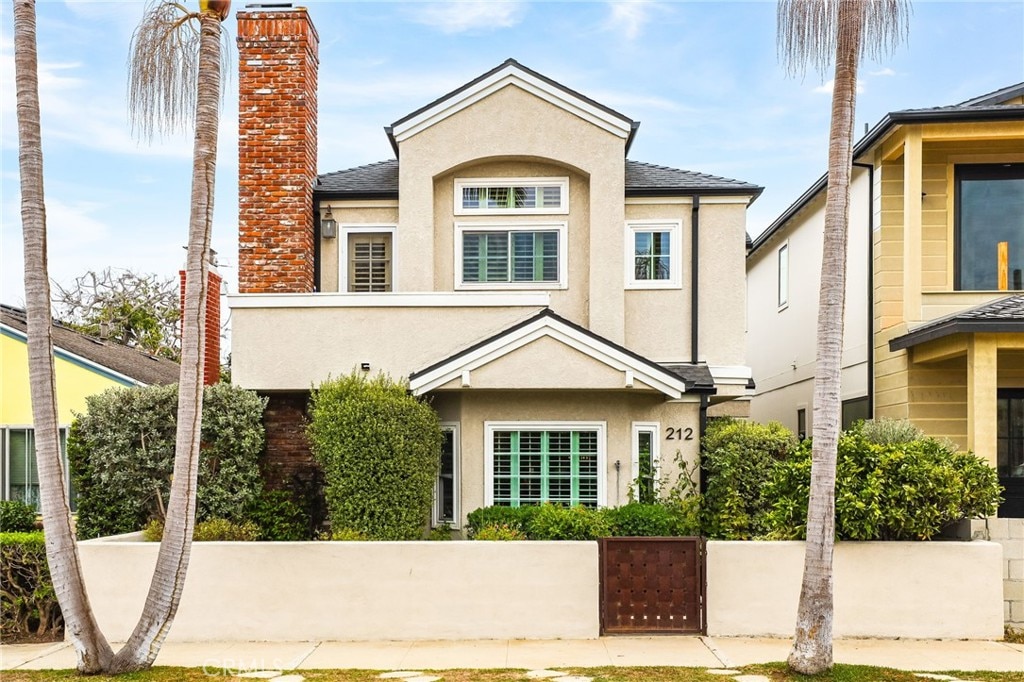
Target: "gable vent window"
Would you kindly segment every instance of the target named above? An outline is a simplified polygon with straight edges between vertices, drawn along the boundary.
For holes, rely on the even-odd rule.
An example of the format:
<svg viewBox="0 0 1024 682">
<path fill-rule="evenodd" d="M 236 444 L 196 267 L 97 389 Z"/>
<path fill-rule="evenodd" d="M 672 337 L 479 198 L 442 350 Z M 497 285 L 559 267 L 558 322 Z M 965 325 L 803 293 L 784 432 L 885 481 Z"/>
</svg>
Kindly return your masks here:
<svg viewBox="0 0 1024 682">
<path fill-rule="evenodd" d="M 344 271 L 346 275 L 346 291 L 357 293 L 388 292 L 393 291 L 393 246 L 394 238 L 393 231 L 371 231 L 365 228 L 347 228 L 345 234 Z"/>
<path fill-rule="evenodd" d="M 494 214 L 563 214 L 568 212 L 568 178 L 534 178 L 530 179 L 493 179 L 455 180 L 455 215 Z"/>
</svg>

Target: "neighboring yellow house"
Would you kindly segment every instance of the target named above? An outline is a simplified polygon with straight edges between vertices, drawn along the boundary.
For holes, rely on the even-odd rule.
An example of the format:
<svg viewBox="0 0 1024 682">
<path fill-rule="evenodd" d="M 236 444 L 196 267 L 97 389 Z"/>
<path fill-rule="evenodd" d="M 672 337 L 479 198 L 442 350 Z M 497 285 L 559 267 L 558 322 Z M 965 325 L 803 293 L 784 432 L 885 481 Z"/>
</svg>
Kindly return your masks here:
<svg viewBox="0 0 1024 682">
<path fill-rule="evenodd" d="M 86 398 L 112 387 L 175 383 L 178 379 L 179 365 L 171 360 L 155 357 L 113 342 L 80 334 L 56 323 L 53 332 L 59 424 L 63 441 L 75 414 L 86 410 Z M 20 499 L 35 505 L 38 500 L 38 478 L 35 464 L 33 420 L 29 388 L 25 310 L 0 305 L 0 499 Z"/>
</svg>

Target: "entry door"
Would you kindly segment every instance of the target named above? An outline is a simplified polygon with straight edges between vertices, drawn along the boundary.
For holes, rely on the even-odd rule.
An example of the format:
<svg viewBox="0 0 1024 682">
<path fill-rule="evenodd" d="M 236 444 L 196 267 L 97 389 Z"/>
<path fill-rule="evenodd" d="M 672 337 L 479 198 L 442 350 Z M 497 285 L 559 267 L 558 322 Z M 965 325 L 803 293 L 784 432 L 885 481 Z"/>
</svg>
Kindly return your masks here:
<svg viewBox="0 0 1024 682">
<path fill-rule="evenodd" d="M 1024 518 L 1024 389 L 1003 389 L 998 392 L 997 463 L 1000 484 L 1005 488 L 1004 501 L 999 508 L 998 517 Z"/>
</svg>

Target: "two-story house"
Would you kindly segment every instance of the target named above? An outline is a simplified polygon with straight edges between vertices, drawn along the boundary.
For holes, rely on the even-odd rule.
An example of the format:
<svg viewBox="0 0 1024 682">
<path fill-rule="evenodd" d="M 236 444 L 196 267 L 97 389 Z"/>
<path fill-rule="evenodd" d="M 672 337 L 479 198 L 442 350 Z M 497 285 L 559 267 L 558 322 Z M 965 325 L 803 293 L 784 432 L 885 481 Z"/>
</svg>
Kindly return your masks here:
<svg viewBox="0 0 1024 682">
<path fill-rule="evenodd" d="M 429 398 L 447 431 L 434 521 L 460 525 L 468 512 L 488 504 L 518 505 L 552 501 L 593 506 L 625 503 L 642 460 L 670 476 L 676 452 L 693 460 L 706 413 L 745 412 L 751 377 L 745 358 L 744 256 L 746 208 L 762 189 L 749 183 L 627 159 L 639 123 L 511 59 L 384 128 L 395 159 L 317 176 L 317 34 L 306 9 L 286 7 L 239 12 L 239 293 L 228 298 L 233 318 L 232 381 L 270 396 L 266 422 L 272 478 L 300 477 L 310 461 L 302 420 L 310 390 L 329 377 L 362 370 L 408 380 L 411 393 Z"/>
<path fill-rule="evenodd" d="M 1022 82 L 956 105 L 891 112 L 855 145 L 851 199 L 842 390 L 844 423 L 873 416 L 908 419 L 931 435 L 947 438 L 987 459 L 997 470 L 1006 495 L 998 518 L 976 523 L 976 529 L 1004 544 L 1007 621 L 1024 623 L 1024 307 L 1024 86 Z M 755 240 L 747 256 L 749 328 L 748 357 L 758 384 L 750 415 L 760 421 L 775 419 L 800 432 L 810 433 L 813 416 L 814 342 L 821 260 L 825 178 L 821 178 Z"/>
</svg>

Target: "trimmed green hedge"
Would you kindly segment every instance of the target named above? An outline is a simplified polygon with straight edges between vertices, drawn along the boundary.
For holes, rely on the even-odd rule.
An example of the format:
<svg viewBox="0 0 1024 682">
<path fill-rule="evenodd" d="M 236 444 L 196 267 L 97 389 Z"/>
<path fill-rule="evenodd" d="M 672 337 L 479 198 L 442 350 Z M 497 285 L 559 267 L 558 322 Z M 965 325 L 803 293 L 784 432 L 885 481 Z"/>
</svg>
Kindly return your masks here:
<svg viewBox="0 0 1024 682">
<path fill-rule="evenodd" d="M 63 639 L 63 619 L 52 584 L 47 562 L 44 536 L 42 532 L 25 533 L 0 533 L 0 635 L 5 642 L 27 637 L 49 637 L 55 640 Z"/>
<path fill-rule="evenodd" d="M 19 500 L 2 500 L 0 504 L 0 532 L 14 533 L 31 532 L 35 529 L 36 511 L 31 505 Z"/>
</svg>

